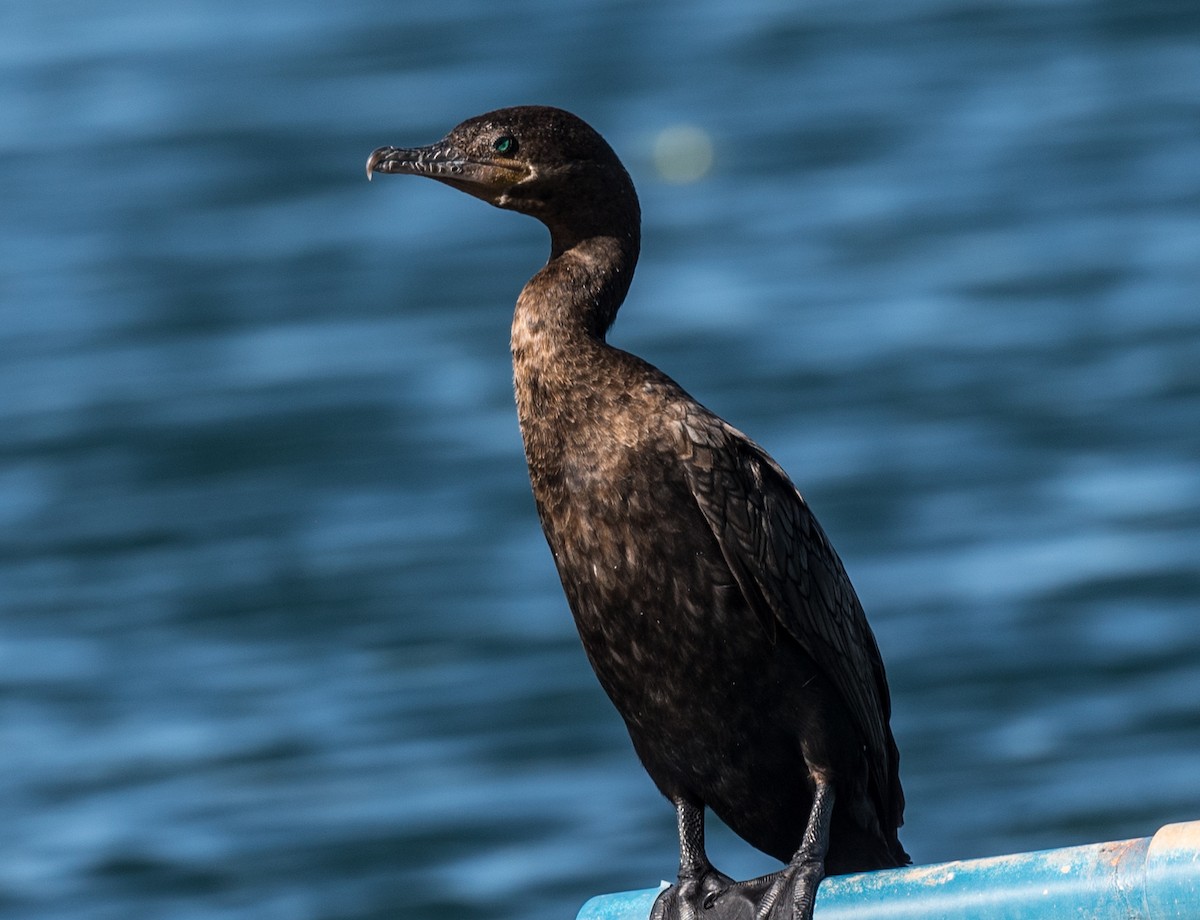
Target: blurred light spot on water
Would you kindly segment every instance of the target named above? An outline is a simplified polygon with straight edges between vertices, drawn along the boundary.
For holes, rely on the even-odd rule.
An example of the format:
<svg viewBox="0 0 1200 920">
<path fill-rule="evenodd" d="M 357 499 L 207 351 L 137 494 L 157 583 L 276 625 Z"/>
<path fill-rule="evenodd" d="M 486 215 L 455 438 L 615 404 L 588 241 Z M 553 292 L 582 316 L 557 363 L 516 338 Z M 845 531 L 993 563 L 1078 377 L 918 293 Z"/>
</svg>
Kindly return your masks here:
<svg viewBox="0 0 1200 920">
<path fill-rule="evenodd" d="M 653 156 L 655 167 L 660 177 L 670 183 L 685 184 L 697 181 L 707 175 L 714 163 L 714 146 L 710 135 L 703 129 L 694 125 L 680 124 L 662 129 L 653 140 Z"/>
</svg>

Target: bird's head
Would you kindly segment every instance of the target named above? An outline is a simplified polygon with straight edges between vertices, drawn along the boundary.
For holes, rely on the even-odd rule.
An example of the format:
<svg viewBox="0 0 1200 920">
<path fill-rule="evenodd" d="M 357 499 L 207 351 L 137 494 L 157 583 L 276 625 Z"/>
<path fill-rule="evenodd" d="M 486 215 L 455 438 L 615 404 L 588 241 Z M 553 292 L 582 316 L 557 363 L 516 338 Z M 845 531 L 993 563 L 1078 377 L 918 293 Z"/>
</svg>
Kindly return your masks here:
<svg viewBox="0 0 1200 920">
<path fill-rule="evenodd" d="M 408 174 L 430 177 L 498 207 L 532 215 L 555 231 L 562 229 L 575 235 L 605 215 L 633 211 L 633 220 L 637 220 L 637 201 L 631 181 L 613 150 L 595 130 L 570 112 L 546 106 L 522 106 L 496 110 L 464 121 L 437 143 L 415 148 L 380 147 L 371 154 L 366 165 L 368 179 L 374 173 Z"/>
</svg>

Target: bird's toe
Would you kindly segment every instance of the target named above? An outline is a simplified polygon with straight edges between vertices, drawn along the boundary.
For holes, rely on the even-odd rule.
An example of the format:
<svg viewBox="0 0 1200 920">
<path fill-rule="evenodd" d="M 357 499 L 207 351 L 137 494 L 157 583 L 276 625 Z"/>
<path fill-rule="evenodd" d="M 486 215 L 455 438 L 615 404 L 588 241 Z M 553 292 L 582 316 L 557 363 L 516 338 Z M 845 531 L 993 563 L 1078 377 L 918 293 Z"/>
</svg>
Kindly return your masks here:
<svg viewBox="0 0 1200 920">
<path fill-rule="evenodd" d="M 651 914 L 651 920 L 698 920 L 702 917 L 706 920 L 726 920 L 722 914 L 713 914 L 711 910 L 721 896 L 733 883 L 732 879 L 715 869 L 710 869 L 697 877 L 679 878 L 676 883 L 660 893 L 655 902 Z"/>
</svg>

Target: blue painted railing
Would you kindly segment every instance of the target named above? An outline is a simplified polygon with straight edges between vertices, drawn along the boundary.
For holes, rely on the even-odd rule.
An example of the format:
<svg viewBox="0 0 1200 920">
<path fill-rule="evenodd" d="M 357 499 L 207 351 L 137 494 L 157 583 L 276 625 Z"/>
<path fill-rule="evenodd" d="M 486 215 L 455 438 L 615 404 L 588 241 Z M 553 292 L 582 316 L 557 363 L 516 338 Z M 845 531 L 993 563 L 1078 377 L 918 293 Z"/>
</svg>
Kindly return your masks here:
<svg viewBox="0 0 1200 920">
<path fill-rule="evenodd" d="M 821 882 L 816 900 L 815 920 L 864 920 L 881 917 L 890 920 L 1198 920 L 1200 916 L 1200 821 L 1196 822 L 1166 825 L 1152 837 L 1003 856 L 832 877 Z M 657 888 L 595 897 L 585 904 L 576 920 L 647 920 Z"/>
</svg>

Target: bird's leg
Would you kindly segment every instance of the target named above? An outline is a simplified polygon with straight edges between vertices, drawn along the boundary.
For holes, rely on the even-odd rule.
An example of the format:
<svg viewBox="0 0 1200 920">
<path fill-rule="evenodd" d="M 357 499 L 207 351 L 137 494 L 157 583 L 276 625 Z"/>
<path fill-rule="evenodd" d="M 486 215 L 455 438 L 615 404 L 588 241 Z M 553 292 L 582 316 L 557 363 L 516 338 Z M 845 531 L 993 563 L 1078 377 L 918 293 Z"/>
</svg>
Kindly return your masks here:
<svg viewBox="0 0 1200 920">
<path fill-rule="evenodd" d="M 814 777 L 813 803 L 801 844 L 786 868 L 773 877 L 768 888 L 759 900 L 755 914 L 755 920 L 812 920 L 817 888 L 824 875 L 825 857 L 828 849 L 830 825 L 835 796 L 833 786 L 819 775 Z"/>
<path fill-rule="evenodd" d="M 673 801 L 676 807 L 680 850 L 680 865 L 676 884 L 661 892 L 655 902 L 650 920 L 694 920 L 700 916 L 701 911 L 711 906 L 718 896 L 732 884 L 732 880 L 714 868 L 706 855 L 704 837 L 704 810 L 702 805 L 678 798 Z"/>
</svg>

